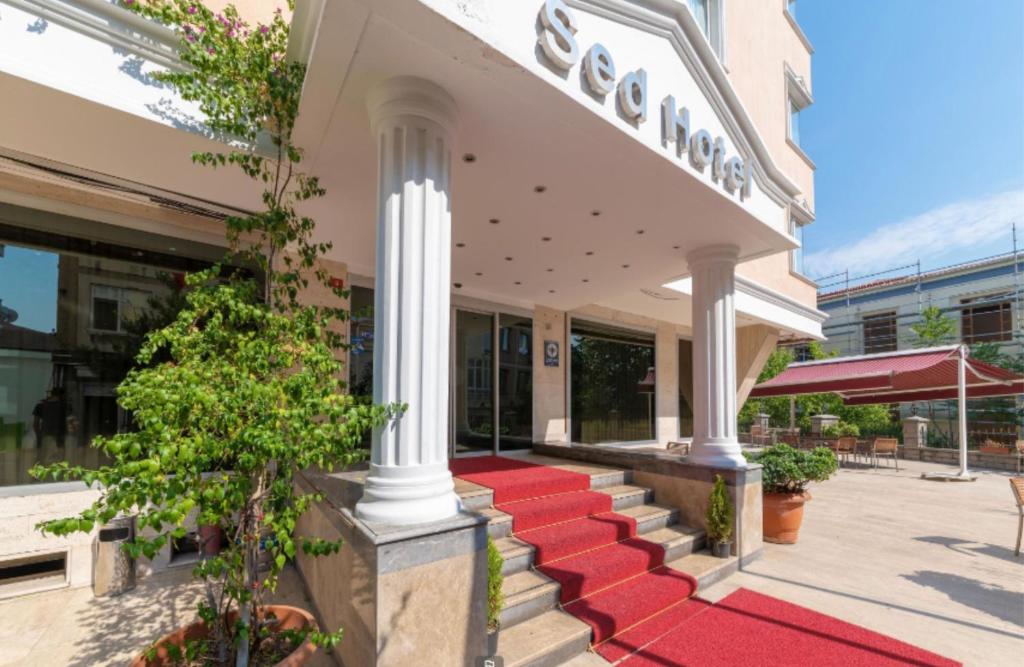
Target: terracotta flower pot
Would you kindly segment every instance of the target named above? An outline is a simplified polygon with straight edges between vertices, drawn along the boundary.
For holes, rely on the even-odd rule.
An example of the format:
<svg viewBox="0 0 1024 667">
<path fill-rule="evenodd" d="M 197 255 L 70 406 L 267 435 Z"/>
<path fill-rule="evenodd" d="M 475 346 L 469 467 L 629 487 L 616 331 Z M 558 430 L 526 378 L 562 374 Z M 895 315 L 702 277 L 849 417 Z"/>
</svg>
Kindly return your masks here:
<svg viewBox="0 0 1024 667">
<path fill-rule="evenodd" d="M 144 653 L 136 656 L 132 661 L 130 667 L 165 667 L 173 664 L 164 647 L 168 645 L 181 645 L 190 640 L 201 639 L 208 635 L 208 627 L 200 621 L 189 625 L 181 627 L 157 641 L 158 650 L 154 659 L 148 660 Z M 267 605 L 261 609 L 261 614 L 271 612 L 277 617 L 279 630 L 299 629 L 311 627 L 316 629 L 316 622 L 312 615 L 303 609 L 282 605 Z M 308 662 L 317 649 L 310 641 L 306 641 L 287 656 L 276 664 L 275 667 L 300 667 Z"/>
<path fill-rule="evenodd" d="M 198 527 L 198 534 L 201 550 L 205 555 L 212 556 L 216 556 L 220 552 L 223 542 L 223 532 L 219 526 L 213 525 L 202 525 Z"/>
<path fill-rule="evenodd" d="M 792 544 L 797 542 L 799 530 L 802 522 L 804 505 L 812 496 L 807 492 L 796 494 L 779 494 L 771 493 L 763 495 L 763 537 L 765 541 L 782 544 Z"/>
</svg>

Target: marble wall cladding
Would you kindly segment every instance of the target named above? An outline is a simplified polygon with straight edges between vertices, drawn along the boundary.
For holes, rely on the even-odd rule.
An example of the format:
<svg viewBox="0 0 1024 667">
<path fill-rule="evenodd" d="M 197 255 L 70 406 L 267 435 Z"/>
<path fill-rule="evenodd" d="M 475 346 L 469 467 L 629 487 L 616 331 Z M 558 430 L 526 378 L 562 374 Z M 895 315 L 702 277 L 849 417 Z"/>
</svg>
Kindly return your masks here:
<svg viewBox="0 0 1024 667">
<path fill-rule="evenodd" d="M 384 667 L 392 665 L 469 665 L 486 650 L 487 561 L 486 519 L 468 513 L 434 524 L 405 528 L 367 525 L 357 520 L 338 502 L 351 491 L 351 479 L 305 473 L 298 482 L 303 491 L 322 490 L 327 499 L 313 506 L 299 521 L 297 531 L 299 535 L 345 540 L 339 553 L 318 559 L 299 554 L 296 564 L 321 624 L 328 629 L 344 628 L 345 637 L 335 650 L 335 656 L 344 667 Z"/>
<path fill-rule="evenodd" d="M 566 334 L 566 316 L 564 312 L 536 305 L 533 318 L 533 441 L 538 442 L 564 442 L 568 440 L 566 393 L 566 366 L 570 351 Z M 556 341 L 559 345 L 559 362 L 557 366 L 545 366 L 545 341 Z"/>
<path fill-rule="evenodd" d="M 739 495 L 741 502 L 738 503 L 737 512 L 738 555 L 741 559 L 741 568 L 748 562 L 757 558 L 761 553 L 763 546 L 762 481 L 758 479 L 749 482 L 742 487 L 742 491 Z"/>
<path fill-rule="evenodd" d="M 683 478 L 641 471 L 634 471 L 634 484 L 652 489 L 655 493 L 655 500 L 658 504 L 673 507 L 679 510 L 679 522 L 693 528 L 706 529 L 706 515 L 712 483 L 708 481 Z"/>
<path fill-rule="evenodd" d="M 379 579 L 377 657 L 379 666 L 400 666 L 447 667 L 451 665 L 473 665 L 474 659 L 486 653 L 487 555 L 486 547 L 473 552 L 381 575 Z"/>
</svg>

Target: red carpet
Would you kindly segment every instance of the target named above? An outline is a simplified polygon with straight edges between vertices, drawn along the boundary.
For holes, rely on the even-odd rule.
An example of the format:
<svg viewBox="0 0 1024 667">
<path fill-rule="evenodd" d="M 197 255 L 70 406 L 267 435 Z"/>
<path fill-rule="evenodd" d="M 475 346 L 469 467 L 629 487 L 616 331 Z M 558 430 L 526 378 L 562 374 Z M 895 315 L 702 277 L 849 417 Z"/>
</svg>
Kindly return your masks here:
<svg viewBox="0 0 1024 667">
<path fill-rule="evenodd" d="M 631 654 L 647 645 L 711 607 L 711 603 L 699 598 L 689 598 L 670 607 L 652 618 L 648 619 L 595 647 L 597 653 L 610 662 L 615 662 Z"/>
<path fill-rule="evenodd" d="M 454 475 L 494 490 L 494 507 L 513 516 L 513 535 L 535 547 L 535 565 L 539 571 L 560 583 L 562 608 L 592 627 L 594 651 L 622 667 L 725 666 L 791 667 L 803 665 L 857 667 L 895 665 L 935 667 L 959 664 L 934 654 L 871 631 L 780 600 L 741 589 L 714 605 L 692 597 L 698 587 L 695 578 L 664 566 L 664 548 L 637 537 L 635 519 L 613 512 L 611 495 L 590 491 L 589 476 L 502 457 L 491 456 L 452 460 L 449 464 Z"/>
<path fill-rule="evenodd" d="M 527 499 L 553 494 L 590 489 L 590 480 L 588 475 L 570 472 L 504 457 L 492 456 L 483 456 L 449 460 L 449 467 L 453 475 L 494 490 L 494 504 Z"/>
<path fill-rule="evenodd" d="M 507 503 L 496 503 L 495 508 L 513 516 L 513 532 L 519 532 L 590 516 L 606 513 L 612 511 L 612 500 L 609 495 L 590 491 L 574 491 L 566 493 Z"/>
<path fill-rule="evenodd" d="M 661 546 L 639 538 L 630 538 L 624 541 L 581 553 L 538 567 L 541 572 L 562 584 L 560 601 L 564 604 L 598 591 L 617 583 L 644 573 L 663 564 L 665 551 Z"/>
<path fill-rule="evenodd" d="M 693 616 L 620 663 L 621 667 L 712 666 L 756 665 L 760 667 L 780 667 L 834 665 L 846 667 L 912 665 L 922 667 L 946 667 L 960 664 L 935 654 L 874 632 L 778 599 L 741 589 L 706 610 Z"/>
<path fill-rule="evenodd" d="M 613 512 L 611 495 L 590 491 L 590 477 L 502 457 L 489 456 L 454 460 L 449 463 L 454 476 L 494 489 L 494 507 L 513 516 L 513 535 L 535 547 L 535 564 L 538 570 L 560 583 L 562 608 L 592 626 L 595 644 L 603 641 L 686 600 L 696 591 L 697 584 L 693 577 L 663 567 L 664 550 L 661 546 L 636 537 L 636 519 Z"/>
<path fill-rule="evenodd" d="M 535 546 L 534 562 L 537 566 L 578 553 L 617 542 L 636 535 L 636 520 L 630 517 L 610 512 L 602 515 L 586 517 L 569 522 L 516 533 L 516 538 Z"/>
<path fill-rule="evenodd" d="M 592 643 L 598 644 L 620 633 L 693 595 L 698 583 L 689 575 L 661 566 L 649 572 L 565 605 L 564 610 L 590 625 L 593 631 Z"/>
</svg>

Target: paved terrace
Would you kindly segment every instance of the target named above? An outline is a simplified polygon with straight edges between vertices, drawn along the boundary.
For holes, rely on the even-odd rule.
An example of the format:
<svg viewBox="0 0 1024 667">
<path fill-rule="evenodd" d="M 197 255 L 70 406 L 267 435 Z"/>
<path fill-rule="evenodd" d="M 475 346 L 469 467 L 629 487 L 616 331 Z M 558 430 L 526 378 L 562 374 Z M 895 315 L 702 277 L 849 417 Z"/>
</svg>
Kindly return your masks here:
<svg viewBox="0 0 1024 667">
<path fill-rule="evenodd" d="M 1010 474 L 982 471 L 974 484 L 928 482 L 918 479 L 921 472 L 950 468 L 933 464 L 901 461 L 901 470 L 850 468 L 811 490 L 815 498 L 808 506 L 799 544 L 791 546 L 766 544 L 764 557 L 740 573 L 701 592 L 703 596 L 716 601 L 740 586 L 782 598 L 889 635 L 972 665 L 1017 665 L 1024 649 L 1024 557 L 1013 557 L 1017 516 L 1007 480 Z M 188 580 L 187 568 L 145 579 L 135 591 L 120 598 L 94 599 L 89 589 L 62 590 L 0 602 L 0 665 L 123 665 L 140 646 L 191 618 L 199 588 Z M 306 604 L 294 571 L 288 569 L 282 581 L 281 600 L 294 604 Z M 603 664 L 595 655 L 573 661 L 580 666 Z M 329 666 L 332 659 L 319 655 L 315 667 Z"/>
</svg>

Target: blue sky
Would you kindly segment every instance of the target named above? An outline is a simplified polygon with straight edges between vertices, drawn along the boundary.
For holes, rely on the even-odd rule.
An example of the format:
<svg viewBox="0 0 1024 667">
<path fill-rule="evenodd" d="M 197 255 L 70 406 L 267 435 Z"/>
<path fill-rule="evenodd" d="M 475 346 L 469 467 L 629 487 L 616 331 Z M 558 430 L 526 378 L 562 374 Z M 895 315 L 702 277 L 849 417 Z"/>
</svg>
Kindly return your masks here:
<svg viewBox="0 0 1024 667">
<path fill-rule="evenodd" d="M 858 0 L 798 0 L 797 19 L 815 48 L 812 64 L 814 105 L 801 114 L 801 144 L 816 163 L 816 222 L 805 231 L 805 272 L 813 278 L 849 268 L 853 275 L 920 261 L 925 269 L 1012 250 L 1010 221 L 1018 222 L 1018 244 L 1024 242 L 1024 0 Z"/>
</svg>

